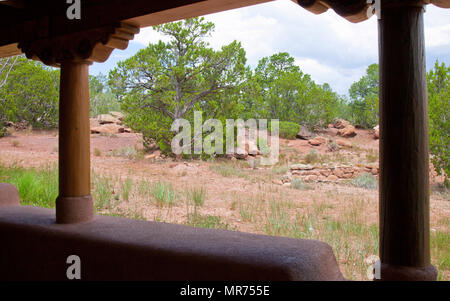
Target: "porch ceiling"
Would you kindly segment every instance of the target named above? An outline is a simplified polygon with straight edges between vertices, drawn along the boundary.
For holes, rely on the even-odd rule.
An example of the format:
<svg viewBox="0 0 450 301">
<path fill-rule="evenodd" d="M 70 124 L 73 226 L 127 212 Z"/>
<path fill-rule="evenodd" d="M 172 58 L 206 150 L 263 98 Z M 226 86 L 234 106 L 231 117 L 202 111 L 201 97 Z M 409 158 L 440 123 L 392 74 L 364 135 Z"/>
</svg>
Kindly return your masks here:
<svg viewBox="0 0 450 301">
<path fill-rule="evenodd" d="M 111 26 L 122 22 L 141 27 L 150 26 L 182 19 L 268 2 L 274 0 L 174 0 L 158 1 L 138 0 L 82 0 L 82 17 L 80 21 L 66 19 L 66 12 L 68 5 L 66 1 L 54 0 L 0 0 L 0 57 L 12 56 L 23 53 L 18 47 L 20 42 L 47 39 L 107 26 Z M 360 22 L 367 19 L 367 10 L 369 6 L 366 0 L 291 0 L 304 8 L 314 13 L 319 14 L 324 12 L 331 8 L 338 14 L 351 22 Z M 443 8 L 450 8 L 450 0 L 421 0 L 417 2 L 431 3 Z"/>
</svg>

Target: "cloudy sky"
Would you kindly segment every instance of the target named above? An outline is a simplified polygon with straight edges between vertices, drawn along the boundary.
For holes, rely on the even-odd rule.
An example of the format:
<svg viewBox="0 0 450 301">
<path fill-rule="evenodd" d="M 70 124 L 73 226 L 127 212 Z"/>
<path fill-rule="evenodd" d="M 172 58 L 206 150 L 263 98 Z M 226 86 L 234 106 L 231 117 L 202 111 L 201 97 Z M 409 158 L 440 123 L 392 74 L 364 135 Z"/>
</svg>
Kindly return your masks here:
<svg viewBox="0 0 450 301">
<path fill-rule="evenodd" d="M 208 40 L 212 47 L 218 48 L 235 40 L 240 41 L 246 51 L 248 64 L 254 67 L 261 58 L 279 52 L 288 52 L 293 56 L 303 72 L 310 74 L 317 83 L 329 83 L 334 90 L 341 94 L 347 94 L 350 85 L 364 75 L 367 66 L 378 61 L 378 52 L 377 21 L 375 16 L 364 22 L 357 24 L 353 24 L 338 16 L 331 10 L 321 15 L 314 15 L 289 0 L 280 0 L 258 5 L 204 16 L 208 20 L 214 22 L 216 26 L 215 32 Z M 425 24 L 427 68 L 432 68 L 436 59 L 450 66 L 450 9 L 440 9 L 431 5 L 427 9 L 425 16 Z M 91 68 L 91 74 L 106 73 L 120 61 L 134 55 L 139 49 L 164 38 L 150 28 L 143 28 L 131 43 L 126 51 L 115 50 L 108 61 L 102 64 L 94 64 Z"/>
</svg>

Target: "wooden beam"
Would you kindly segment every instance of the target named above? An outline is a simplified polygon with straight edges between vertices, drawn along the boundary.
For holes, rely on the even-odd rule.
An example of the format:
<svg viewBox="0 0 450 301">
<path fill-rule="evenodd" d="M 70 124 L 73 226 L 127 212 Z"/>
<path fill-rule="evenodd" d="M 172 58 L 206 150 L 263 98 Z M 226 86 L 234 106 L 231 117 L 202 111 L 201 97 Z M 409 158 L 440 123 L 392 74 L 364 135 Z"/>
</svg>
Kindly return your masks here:
<svg viewBox="0 0 450 301">
<path fill-rule="evenodd" d="M 24 8 L 25 6 L 25 1 L 21 0 L 0 0 L 0 5 L 4 5 L 11 6 L 17 8 Z"/>
<path fill-rule="evenodd" d="M 394 6 L 391 1 L 383 0 L 381 4 L 381 17 L 379 24 L 380 103 L 380 242 L 381 276 L 382 280 L 435 280 L 437 275 L 435 268 L 430 264 L 429 185 L 428 118 L 423 13 L 423 8 L 418 1 L 397 0 Z"/>
<path fill-rule="evenodd" d="M 215 13 L 223 11 L 245 7 L 273 1 L 275 0 L 209 0 L 205 1 L 202 1 L 162 11 L 125 20 L 127 22 L 142 27 L 146 27 L 179 20 L 189 18 Z"/>
<path fill-rule="evenodd" d="M 22 54 L 22 52 L 18 47 L 18 43 L 15 43 L 11 44 L 0 47 L 0 58 L 4 57 L 8 57 Z"/>
</svg>

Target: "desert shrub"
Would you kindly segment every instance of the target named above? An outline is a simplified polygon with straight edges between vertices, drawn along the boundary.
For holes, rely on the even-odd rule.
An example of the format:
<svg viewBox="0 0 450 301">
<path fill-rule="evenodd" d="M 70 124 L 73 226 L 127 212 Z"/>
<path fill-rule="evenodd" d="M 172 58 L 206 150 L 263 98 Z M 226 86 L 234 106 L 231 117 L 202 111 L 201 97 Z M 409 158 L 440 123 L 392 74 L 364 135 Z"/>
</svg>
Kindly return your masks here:
<svg viewBox="0 0 450 301">
<path fill-rule="evenodd" d="M 357 178 L 353 179 L 352 184 L 357 187 L 361 188 L 370 189 L 377 189 L 378 187 L 378 181 L 376 178 L 376 177 L 369 173 L 361 173 Z"/>
<path fill-rule="evenodd" d="M 333 140 L 331 138 L 328 142 L 327 146 L 329 151 L 334 152 L 338 151 L 340 149 L 339 145 Z"/>
<path fill-rule="evenodd" d="M 310 188 L 303 180 L 299 179 L 293 179 L 291 182 L 291 188 L 299 190 L 308 190 Z"/>
<path fill-rule="evenodd" d="M 318 162 L 320 160 L 320 156 L 316 150 L 312 149 L 313 150 L 310 150 L 308 154 L 304 157 L 304 160 L 307 164 L 314 163 Z"/>
<path fill-rule="evenodd" d="M 288 139 L 296 139 L 297 134 L 298 134 L 300 129 L 300 125 L 297 124 L 292 122 L 279 121 L 278 123 L 279 129 L 279 135 L 281 138 Z M 269 131 L 272 131 L 272 124 L 274 122 L 269 123 Z"/>
<path fill-rule="evenodd" d="M 100 149 L 96 148 L 95 148 L 94 151 L 94 156 L 99 157 L 103 154 L 101 152 Z"/>
</svg>

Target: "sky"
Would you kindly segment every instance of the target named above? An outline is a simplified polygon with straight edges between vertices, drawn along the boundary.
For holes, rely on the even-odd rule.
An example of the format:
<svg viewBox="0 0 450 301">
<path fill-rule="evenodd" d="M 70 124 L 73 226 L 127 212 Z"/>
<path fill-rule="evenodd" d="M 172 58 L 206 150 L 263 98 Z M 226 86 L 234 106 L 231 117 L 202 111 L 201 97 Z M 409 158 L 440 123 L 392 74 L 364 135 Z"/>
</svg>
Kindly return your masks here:
<svg viewBox="0 0 450 301">
<path fill-rule="evenodd" d="M 215 31 L 207 40 L 213 48 L 217 49 L 235 40 L 240 41 L 247 54 L 247 63 L 254 68 L 261 58 L 280 52 L 287 52 L 294 57 L 296 63 L 304 73 L 310 74 L 313 80 L 318 84 L 329 83 L 332 89 L 342 95 L 347 95 L 351 84 L 364 76 L 366 68 L 371 64 L 378 62 L 378 43 L 377 22 L 376 15 L 366 21 L 357 24 L 351 23 L 330 10 L 320 15 L 311 13 L 290 0 L 280 0 L 204 16 L 207 21 L 215 22 Z M 425 36 L 427 63 L 427 69 L 433 68 L 436 59 L 450 66 L 450 9 L 442 9 L 429 4 L 426 8 L 425 19 Z M 96 63 L 91 67 L 91 74 L 96 75 L 100 73 L 106 74 L 116 66 L 117 62 L 124 60 L 132 56 L 139 50 L 166 37 L 149 28 L 142 28 L 140 32 L 124 51 L 115 50 L 108 61 L 102 64 Z"/>
</svg>

